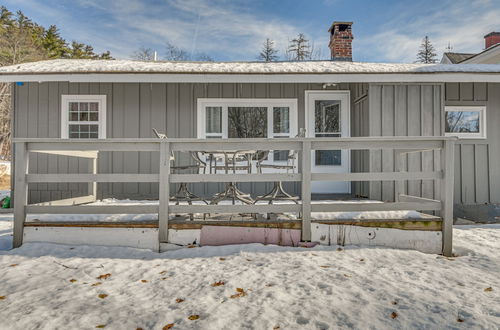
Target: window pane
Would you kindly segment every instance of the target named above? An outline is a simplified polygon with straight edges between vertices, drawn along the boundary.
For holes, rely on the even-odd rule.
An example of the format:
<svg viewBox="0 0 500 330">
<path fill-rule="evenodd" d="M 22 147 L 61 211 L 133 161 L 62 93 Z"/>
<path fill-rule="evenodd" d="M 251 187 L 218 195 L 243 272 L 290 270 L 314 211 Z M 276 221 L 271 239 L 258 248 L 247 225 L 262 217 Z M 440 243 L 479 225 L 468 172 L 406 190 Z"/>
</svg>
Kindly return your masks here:
<svg viewBox="0 0 500 330">
<path fill-rule="evenodd" d="M 340 100 L 315 100 L 315 132 L 340 132 Z"/>
<path fill-rule="evenodd" d="M 273 110 L 273 132 L 276 133 L 289 133 L 290 120 L 289 119 L 289 108 L 287 107 L 274 107 Z"/>
<path fill-rule="evenodd" d="M 89 105 L 89 110 L 92 111 L 96 111 L 100 110 L 98 108 L 98 102 L 90 102 Z"/>
<path fill-rule="evenodd" d="M 340 166 L 341 164 L 341 150 L 316 150 L 315 153 L 315 164 L 318 165 L 329 165 Z"/>
<path fill-rule="evenodd" d="M 274 161 L 287 161 L 288 159 L 289 151 L 287 150 L 275 150 L 273 153 L 273 157 Z"/>
<path fill-rule="evenodd" d="M 89 121 L 98 121 L 98 112 L 90 112 L 89 115 Z"/>
<path fill-rule="evenodd" d="M 88 103 L 84 102 L 80 102 L 80 111 L 88 111 Z"/>
<path fill-rule="evenodd" d="M 73 111 L 77 112 L 78 110 L 78 103 L 76 102 L 70 102 L 69 105 L 69 111 Z"/>
<path fill-rule="evenodd" d="M 69 126 L 69 137 L 72 138 L 98 138 L 98 130 L 99 126 L 97 125 L 76 124 L 72 124 L 70 125 Z"/>
<path fill-rule="evenodd" d="M 70 112 L 70 116 L 69 120 L 72 121 L 78 121 L 78 112 Z"/>
<path fill-rule="evenodd" d="M 88 113 L 86 112 L 81 112 L 80 115 L 80 119 L 78 120 L 82 121 L 86 121 L 90 120 L 88 118 Z"/>
<path fill-rule="evenodd" d="M 206 107 L 206 133 L 222 133 L 222 107 Z"/>
<path fill-rule="evenodd" d="M 267 107 L 228 107 L 228 138 L 258 138 L 267 137 Z"/>
<path fill-rule="evenodd" d="M 446 111 L 445 114 L 446 118 L 445 123 L 445 132 L 450 133 L 480 133 L 480 112 L 476 111 Z"/>
</svg>

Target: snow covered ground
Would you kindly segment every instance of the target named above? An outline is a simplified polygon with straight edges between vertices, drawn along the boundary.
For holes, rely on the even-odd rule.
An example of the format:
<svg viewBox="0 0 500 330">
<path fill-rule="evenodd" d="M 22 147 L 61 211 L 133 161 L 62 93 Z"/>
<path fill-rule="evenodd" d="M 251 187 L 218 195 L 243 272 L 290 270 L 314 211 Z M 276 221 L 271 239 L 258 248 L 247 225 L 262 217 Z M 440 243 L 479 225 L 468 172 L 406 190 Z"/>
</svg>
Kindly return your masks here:
<svg viewBox="0 0 500 330">
<path fill-rule="evenodd" d="M 0 329 L 90 329 L 98 327 L 109 329 L 168 329 L 167 325 L 174 324 L 173 329 L 342 329 L 346 328 L 369 329 L 445 328 L 468 329 L 498 329 L 500 322 L 500 225 L 456 226 L 454 233 L 456 258 L 449 258 L 407 250 L 360 247 L 345 248 L 319 246 L 311 249 L 268 246 L 257 244 L 216 247 L 189 248 L 158 254 L 150 251 L 127 248 L 77 246 L 31 243 L 15 250 L 0 252 Z M 5 216 L 0 223 L 0 247 L 4 247 L 10 232 L 11 221 Z"/>
</svg>

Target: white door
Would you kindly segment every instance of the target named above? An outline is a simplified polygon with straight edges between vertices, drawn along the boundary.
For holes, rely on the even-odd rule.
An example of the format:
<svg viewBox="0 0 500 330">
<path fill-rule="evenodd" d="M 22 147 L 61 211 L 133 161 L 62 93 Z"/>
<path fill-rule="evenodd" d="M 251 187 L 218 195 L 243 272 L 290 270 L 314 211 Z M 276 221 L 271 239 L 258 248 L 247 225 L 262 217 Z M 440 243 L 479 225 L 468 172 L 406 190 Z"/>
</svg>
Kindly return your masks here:
<svg viewBox="0 0 500 330">
<path fill-rule="evenodd" d="M 321 138 L 322 137 L 350 137 L 350 96 L 349 91 L 306 91 L 306 135 L 309 137 Z M 350 154 L 349 150 L 314 150 L 312 153 L 312 165 L 311 169 L 313 173 L 348 173 L 350 170 Z M 351 189 L 351 182 L 313 181 L 311 189 L 313 193 L 350 193 Z"/>
</svg>

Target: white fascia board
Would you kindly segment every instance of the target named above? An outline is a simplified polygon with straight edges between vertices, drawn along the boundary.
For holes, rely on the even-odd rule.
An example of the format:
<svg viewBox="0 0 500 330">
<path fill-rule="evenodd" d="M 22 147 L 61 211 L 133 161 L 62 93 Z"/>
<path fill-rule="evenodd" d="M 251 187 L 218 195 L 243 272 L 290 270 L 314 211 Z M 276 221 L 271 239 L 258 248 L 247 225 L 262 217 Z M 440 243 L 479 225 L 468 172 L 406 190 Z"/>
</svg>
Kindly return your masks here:
<svg viewBox="0 0 500 330">
<path fill-rule="evenodd" d="M 500 73 L 489 73 L 457 72 L 455 73 L 361 73 L 339 74 L 174 74 L 152 73 L 99 73 L 77 74 L 34 74 L 12 75 L 0 75 L 0 82 L 46 82 L 53 81 L 86 82 L 118 83 L 123 82 L 164 83 L 170 82 L 175 83 L 371 83 L 406 83 L 410 82 L 427 83 L 458 82 L 489 82 L 493 83 L 500 82 Z"/>
</svg>

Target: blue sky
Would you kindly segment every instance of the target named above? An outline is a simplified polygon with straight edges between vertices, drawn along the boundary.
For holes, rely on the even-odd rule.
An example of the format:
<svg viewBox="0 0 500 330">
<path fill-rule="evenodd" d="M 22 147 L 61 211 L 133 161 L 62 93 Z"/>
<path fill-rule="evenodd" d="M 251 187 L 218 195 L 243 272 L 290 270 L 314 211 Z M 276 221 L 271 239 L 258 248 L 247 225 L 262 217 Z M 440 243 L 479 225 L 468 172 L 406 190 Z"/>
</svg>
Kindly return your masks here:
<svg viewBox="0 0 500 330">
<path fill-rule="evenodd" d="M 413 62 L 422 38 L 428 35 L 441 56 L 449 42 L 456 52 L 478 52 L 484 48 L 483 36 L 492 31 L 500 31 L 500 0 L 401 0 L 397 1 L 341 0 L 255 0 L 251 1 L 233 0 L 75 0 L 66 1 L 46 0 L 3 0 L 4 5 L 12 11 L 21 10 L 36 22 L 45 26 L 54 24 L 59 27 L 64 38 L 92 44 L 97 51 L 110 50 L 115 58 L 129 58 L 132 53 L 141 46 L 157 50 L 160 56 L 164 53 L 166 40 L 192 53 L 203 52 L 220 61 L 255 60 L 262 43 L 268 37 L 274 40 L 282 56 L 288 40 L 300 32 L 305 33 L 320 52 L 323 58 L 328 59 L 328 29 L 334 19 L 354 21 L 353 29 L 355 38 L 353 48 L 354 60 L 380 62 Z"/>
</svg>

